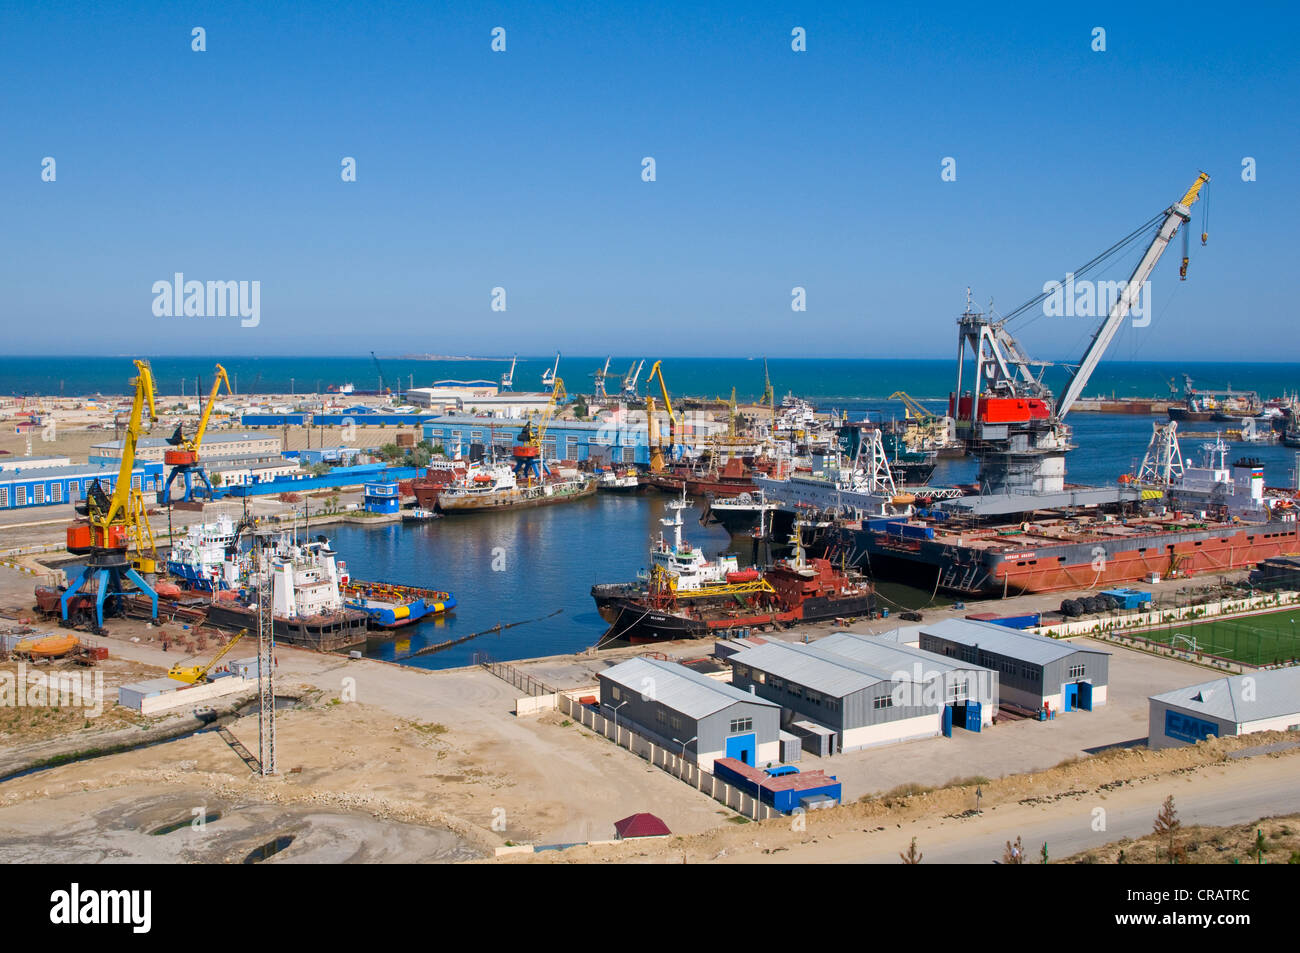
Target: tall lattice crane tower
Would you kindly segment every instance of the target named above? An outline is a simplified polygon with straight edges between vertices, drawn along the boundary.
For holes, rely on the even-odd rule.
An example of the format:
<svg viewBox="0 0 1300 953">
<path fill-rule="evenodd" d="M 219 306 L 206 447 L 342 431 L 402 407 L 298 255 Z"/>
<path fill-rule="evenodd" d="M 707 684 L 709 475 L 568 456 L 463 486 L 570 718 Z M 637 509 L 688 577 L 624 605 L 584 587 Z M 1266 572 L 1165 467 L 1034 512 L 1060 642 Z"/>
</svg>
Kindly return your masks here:
<svg viewBox="0 0 1300 953">
<path fill-rule="evenodd" d="M 1170 421 L 1166 423 L 1153 422 L 1153 434 L 1137 476 L 1137 482 L 1144 486 L 1159 486 L 1167 488 L 1181 480 L 1184 474 L 1184 466 L 1179 443 L 1176 435 L 1177 421 Z"/>
<path fill-rule="evenodd" d="M 273 561 L 265 540 L 259 537 L 257 562 L 259 570 L 258 587 L 258 654 L 259 722 L 258 757 L 261 775 L 265 777 L 276 774 L 275 747 L 275 698 L 273 680 L 275 652 L 273 604 Z"/>
</svg>

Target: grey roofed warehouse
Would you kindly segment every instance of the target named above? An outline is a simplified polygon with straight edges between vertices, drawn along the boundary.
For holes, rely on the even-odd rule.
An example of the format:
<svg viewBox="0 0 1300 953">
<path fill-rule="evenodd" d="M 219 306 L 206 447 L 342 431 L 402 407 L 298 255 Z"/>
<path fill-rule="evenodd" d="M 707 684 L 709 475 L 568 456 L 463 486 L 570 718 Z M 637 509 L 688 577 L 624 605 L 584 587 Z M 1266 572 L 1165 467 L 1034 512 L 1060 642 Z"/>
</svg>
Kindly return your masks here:
<svg viewBox="0 0 1300 953">
<path fill-rule="evenodd" d="M 893 642 L 875 643 L 870 638 L 848 635 L 839 640 L 824 639 L 812 644 L 772 642 L 734 654 L 730 659 L 734 682 L 778 703 L 787 711 L 787 727 L 809 740 L 806 722 L 834 732 L 833 745 L 817 739 L 817 753 L 826 754 L 939 734 L 961 708 L 959 724 L 977 730 L 990 720 L 997 707 L 996 679 L 985 669 L 936 657 L 927 659 L 919 650 L 903 651 Z M 837 644 L 846 650 L 859 652 L 856 659 L 835 650 Z M 866 659 L 878 649 L 881 654 L 874 664 Z"/>
<path fill-rule="evenodd" d="M 1300 667 L 1291 667 L 1220 678 L 1149 697 L 1149 748 L 1161 748 L 1194 743 L 1209 737 L 1221 737 L 1273 730 L 1300 730 Z"/>
<path fill-rule="evenodd" d="M 780 761 L 780 708 L 772 702 L 675 663 L 649 658 L 633 658 L 598 673 L 602 713 L 652 741 L 711 770 L 715 758 L 732 757 L 754 766 Z"/>
<path fill-rule="evenodd" d="M 1107 697 L 1109 652 L 1087 644 L 1055 639 L 982 621 L 950 618 L 920 627 L 919 648 L 975 663 L 999 672 L 1001 702 L 1036 711 L 1047 706 L 1056 711 L 1088 710 L 1105 702 Z"/>
</svg>

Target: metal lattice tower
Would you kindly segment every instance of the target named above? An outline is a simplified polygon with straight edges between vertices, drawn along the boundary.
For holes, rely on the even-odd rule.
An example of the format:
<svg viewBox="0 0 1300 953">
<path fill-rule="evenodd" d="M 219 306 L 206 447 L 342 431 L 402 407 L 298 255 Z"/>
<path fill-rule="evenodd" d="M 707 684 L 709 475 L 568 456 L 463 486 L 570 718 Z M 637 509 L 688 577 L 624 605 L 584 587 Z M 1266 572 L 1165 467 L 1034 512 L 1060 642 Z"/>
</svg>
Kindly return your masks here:
<svg viewBox="0 0 1300 953">
<path fill-rule="evenodd" d="M 259 760 L 262 777 L 276 774 L 275 753 L 275 699 L 273 681 L 275 654 L 273 619 L 273 570 L 271 556 L 264 545 L 259 548 L 258 619 L 259 740 Z"/>
<path fill-rule="evenodd" d="M 874 428 L 870 433 L 870 445 L 867 452 L 870 458 L 865 468 L 869 483 L 869 492 L 892 495 L 896 494 L 897 490 L 883 445 L 882 433 Z"/>
<path fill-rule="evenodd" d="M 1137 482 L 1142 485 L 1160 486 L 1167 487 L 1181 480 L 1184 474 L 1184 467 L 1179 443 L 1176 435 L 1177 421 L 1171 421 L 1165 424 L 1157 422 L 1153 423 L 1153 434 L 1137 476 Z"/>
</svg>

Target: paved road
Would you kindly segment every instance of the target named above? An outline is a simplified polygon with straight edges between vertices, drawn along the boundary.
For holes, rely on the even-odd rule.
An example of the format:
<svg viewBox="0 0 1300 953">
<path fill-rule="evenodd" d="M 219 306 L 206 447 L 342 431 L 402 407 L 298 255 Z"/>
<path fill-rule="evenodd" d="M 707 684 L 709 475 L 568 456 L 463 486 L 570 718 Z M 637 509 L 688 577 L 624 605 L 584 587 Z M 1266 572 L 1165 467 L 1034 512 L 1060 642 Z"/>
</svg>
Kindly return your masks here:
<svg viewBox="0 0 1300 953">
<path fill-rule="evenodd" d="M 918 822 L 882 832 L 843 835 L 791 850 L 784 858 L 794 862 L 899 863 L 899 854 L 915 835 L 925 863 L 987 864 L 1001 858 L 1006 843 L 1020 836 L 1032 863 L 1045 840 L 1053 857 L 1060 858 L 1127 837 L 1136 838 L 1151 833 L 1153 821 L 1165 797 L 1172 794 L 1184 825 L 1235 825 L 1271 815 L 1300 813 L 1300 786 L 1296 782 L 1300 761 L 1297 755 L 1247 758 L 1184 775 L 1144 782 L 1103 795 L 1089 794 L 1037 806 L 1006 805 L 976 818 Z M 1094 809 L 1105 810 L 1105 830 L 1093 831 Z M 736 855 L 738 863 L 756 858 Z"/>
</svg>

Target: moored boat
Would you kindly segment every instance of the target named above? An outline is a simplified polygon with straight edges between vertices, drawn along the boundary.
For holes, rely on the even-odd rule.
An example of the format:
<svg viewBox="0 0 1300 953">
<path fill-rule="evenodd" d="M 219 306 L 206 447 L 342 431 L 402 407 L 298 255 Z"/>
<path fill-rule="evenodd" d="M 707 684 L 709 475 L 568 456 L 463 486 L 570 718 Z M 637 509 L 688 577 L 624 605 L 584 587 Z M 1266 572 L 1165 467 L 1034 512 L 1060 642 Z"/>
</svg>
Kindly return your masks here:
<svg viewBox="0 0 1300 953">
<path fill-rule="evenodd" d="M 433 616 L 441 615 L 454 609 L 457 603 L 455 597 L 449 592 L 396 584 L 359 581 L 345 577 L 339 588 L 345 606 L 362 611 L 366 614 L 372 627 L 383 629 L 399 628 Z"/>
</svg>

